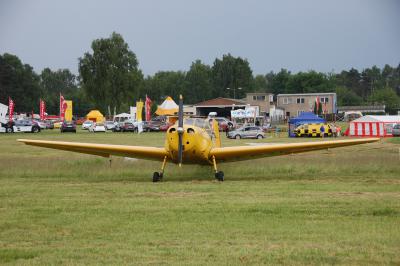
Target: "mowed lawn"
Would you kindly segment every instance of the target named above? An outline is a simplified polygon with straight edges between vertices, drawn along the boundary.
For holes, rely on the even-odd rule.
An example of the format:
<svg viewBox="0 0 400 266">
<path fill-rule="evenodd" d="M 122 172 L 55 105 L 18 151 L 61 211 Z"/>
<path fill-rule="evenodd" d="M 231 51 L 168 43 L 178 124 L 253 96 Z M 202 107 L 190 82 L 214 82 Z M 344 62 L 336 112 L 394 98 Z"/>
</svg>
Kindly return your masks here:
<svg viewBox="0 0 400 266">
<path fill-rule="evenodd" d="M 234 163 L 220 164 L 219 168 L 225 172 L 226 182 L 214 182 L 212 167 L 185 165 L 181 169 L 171 164 L 167 165 L 164 182 L 151 183 L 152 172 L 159 170 L 161 163 L 113 157 L 111 168 L 108 159 L 92 156 L 28 146 L 15 142 L 19 138 L 29 138 L 117 144 L 163 146 L 165 136 L 161 133 L 140 134 L 120 133 L 93 134 L 81 131 L 76 134 L 60 134 L 57 130 L 35 134 L 0 134 L 0 264 L 47 265 L 53 264 L 84 265 L 102 264 L 123 265 L 127 264 L 142 265 L 200 265 L 285 264 L 289 265 L 332 264 L 360 265 L 371 264 L 400 264 L 400 141 L 386 139 L 378 143 Z M 306 139 L 291 139 L 273 136 L 263 140 L 224 140 L 223 145 L 244 145 L 248 143 L 271 142 L 310 141 Z"/>
</svg>

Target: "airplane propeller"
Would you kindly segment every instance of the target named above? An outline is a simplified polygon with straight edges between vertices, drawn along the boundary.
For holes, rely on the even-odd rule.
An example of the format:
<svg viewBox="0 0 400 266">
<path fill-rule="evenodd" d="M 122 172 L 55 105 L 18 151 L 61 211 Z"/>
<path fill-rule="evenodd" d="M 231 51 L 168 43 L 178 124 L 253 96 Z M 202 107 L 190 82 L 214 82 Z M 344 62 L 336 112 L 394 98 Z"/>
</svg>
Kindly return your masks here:
<svg viewBox="0 0 400 266">
<path fill-rule="evenodd" d="M 183 139 L 183 135 L 184 131 L 183 126 L 183 99 L 182 95 L 180 95 L 179 102 L 178 121 L 178 130 L 177 128 L 179 138 L 178 151 L 178 162 L 180 167 L 182 165 L 183 149 L 183 142 L 182 144 Z"/>
</svg>

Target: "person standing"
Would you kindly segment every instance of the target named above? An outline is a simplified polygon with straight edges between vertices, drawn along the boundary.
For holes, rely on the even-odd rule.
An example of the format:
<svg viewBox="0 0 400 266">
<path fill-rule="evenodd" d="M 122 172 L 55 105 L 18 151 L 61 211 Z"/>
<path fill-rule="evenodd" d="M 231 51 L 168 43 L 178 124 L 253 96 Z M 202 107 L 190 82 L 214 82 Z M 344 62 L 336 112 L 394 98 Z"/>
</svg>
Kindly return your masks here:
<svg viewBox="0 0 400 266">
<path fill-rule="evenodd" d="M 337 129 L 335 125 L 336 124 L 331 124 L 331 129 L 332 135 L 335 139 L 337 136 Z"/>
<path fill-rule="evenodd" d="M 320 131 L 320 135 L 323 139 L 324 138 L 325 130 L 324 124 L 321 124 Z"/>
</svg>

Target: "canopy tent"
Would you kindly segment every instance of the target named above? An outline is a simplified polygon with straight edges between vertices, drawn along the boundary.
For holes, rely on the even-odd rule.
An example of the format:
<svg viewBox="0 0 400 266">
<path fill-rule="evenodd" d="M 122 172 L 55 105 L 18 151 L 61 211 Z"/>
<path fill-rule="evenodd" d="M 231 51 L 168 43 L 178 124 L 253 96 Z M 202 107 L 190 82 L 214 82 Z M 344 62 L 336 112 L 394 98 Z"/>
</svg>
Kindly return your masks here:
<svg viewBox="0 0 400 266">
<path fill-rule="evenodd" d="M 178 112 L 179 107 L 174 101 L 171 97 L 168 96 L 162 104 L 158 106 L 158 107 L 155 113 L 158 115 L 173 115 Z"/>
<path fill-rule="evenodd" d="M 89 120 L 93 121 L 94 122 L 104 122 L 105 119 L 102 113 L 98 110 L 92 110 L 86 115 L 86 119 Z"/>
<path fill-rule="evenodd" d="M 324 123 L 326 123 L 326 120 L 318 116 L 311 112 L 302 112 L 298 117 L 292 118 L 290 119 L 288 123 L 289 125 L 289 129 L 288 131 L 289 137 L 295 137 L 295 133 L 294 132 L 295 128 L 302 124 Z"/>
<path fill-rule="evenodd" d="M 364 137 L 377 136 L 377 137 L 392 136 L 392 129 L 394 124 L 400 123 L 400 116 L 390 116 L 368 115 L 359 118 L 350 122 L 348 129 L 346 130 L 345 135 L 350 136 L 360 136 Z"/>
</svg>

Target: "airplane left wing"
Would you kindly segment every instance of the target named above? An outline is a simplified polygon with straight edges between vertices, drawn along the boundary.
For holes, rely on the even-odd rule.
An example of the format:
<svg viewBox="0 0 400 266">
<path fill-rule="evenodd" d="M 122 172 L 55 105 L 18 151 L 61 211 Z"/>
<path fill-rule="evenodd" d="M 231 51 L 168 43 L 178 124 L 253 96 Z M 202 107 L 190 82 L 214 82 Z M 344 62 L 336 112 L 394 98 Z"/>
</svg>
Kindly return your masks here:
<svg viewBox="0 0 400 266">
<path fill-rule="evenodd" d="M 357 139 L 343 140 L 331 141 L 309 142 L 295 143 L 281 144 L 277 144 L 254 146 L 235 146 L 219 148 L 214 148 L 211 150 L 209 155 L 210 157 L 215 156 L 216 160 L 221 161 L 233 161 L 248 160 L 248 159 L 265 157 L 282 155 L 294 153 L 299 153 L 309 151 L 340 147 L 360 144 L 374 142 L 379 141 L 379 138 L 367 138 L 365 139 Z"/>
<path fill-rule="evenodd" d="M 36 140 L 22 139 L 18 139 L 18 141 L 29 145 L 42 147 L 76 152 L 107 157 L 111 155 L 152 160 L 163 160 L 167 153 L 164 148 L 152 147 L 139 146 L 117 145 L 100 144 L 88 143 L 68 142 L 54 141 Z"/>
</svg>

